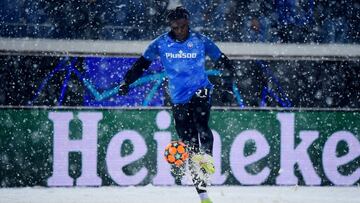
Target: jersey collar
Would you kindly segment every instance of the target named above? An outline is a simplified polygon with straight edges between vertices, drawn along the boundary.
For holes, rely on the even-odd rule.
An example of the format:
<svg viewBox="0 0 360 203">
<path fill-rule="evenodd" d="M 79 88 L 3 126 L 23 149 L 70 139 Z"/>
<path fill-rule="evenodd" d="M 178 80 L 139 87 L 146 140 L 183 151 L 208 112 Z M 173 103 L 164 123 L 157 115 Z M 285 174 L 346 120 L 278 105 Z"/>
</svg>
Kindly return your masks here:
<svg viewBox="0 0 360 203">
<path fill-rule="evenodd" d="M 184 40 L 182 41 L 176 40 L 174 35 L 173 32 L 169 31 L 168 34 L 169 38 L 174 42 L 179 43 L 183 43 L 187 41 L 190 37 L 192 34 L 192 32 L 190 28 L 189 30 L 188 37 Z"/>
</svg>

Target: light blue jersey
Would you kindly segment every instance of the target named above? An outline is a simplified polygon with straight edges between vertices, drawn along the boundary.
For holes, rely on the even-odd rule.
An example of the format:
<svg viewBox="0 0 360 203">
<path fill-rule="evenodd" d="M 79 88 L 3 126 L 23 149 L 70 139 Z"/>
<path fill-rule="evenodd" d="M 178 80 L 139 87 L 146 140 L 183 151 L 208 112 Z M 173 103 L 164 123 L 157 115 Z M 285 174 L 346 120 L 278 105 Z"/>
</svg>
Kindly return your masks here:
<svg viewBox="0 0 360 203">
<path fill-rule="evenodd" d="M 158 57 L 159 57 L 169 80 L 169 86 L 170 96 L 174 104 L 178 104 L 187 103 L 198 89 L 206 87 L 211 88 L 213 86 L 210 82 L 205 71 L 205 58 L 207 54 L 214 61 L 218 60 L 221 55 L 221 51 L 219 49 L 209 38 L 197 33 L 190 32 L 187 40 L 182 42 L 178 42 L 170 37 L 168 33 L 163 34 L 157 38 L 148 46 L 143 55 L 147 60 L 152 61 Z"/>
</svg>

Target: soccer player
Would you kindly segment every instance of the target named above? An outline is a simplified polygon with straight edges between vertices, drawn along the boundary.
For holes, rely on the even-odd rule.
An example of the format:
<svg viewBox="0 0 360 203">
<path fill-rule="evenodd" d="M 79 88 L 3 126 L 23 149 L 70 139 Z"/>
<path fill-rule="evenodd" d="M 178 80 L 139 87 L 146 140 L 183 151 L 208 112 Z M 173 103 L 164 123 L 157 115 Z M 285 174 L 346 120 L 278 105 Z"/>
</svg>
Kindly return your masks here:
<svg viewBox="0 0 360 203">
<path fill-rule="evenodd" d="M 235 70 L 231 62 L 210 39 L 201 34 L 196 33 L 189 29 L 189 13 L 184 7 L 178 7 L 168 12 L 167 18 L 171 31 L 161 35 L 151 42 L 141 57 L 137 59 L 125 76 L 124 80 L 119 87 L 119 94 L 123 95 L 129 92 L 129 85 L 136 81 L 150 65 L 153 60 L 159 57 L 166 74 L 169 82 L 168 89 L 172 104 L 172 110 L 177 133 L 181 140 L 186 143 L 190 150 L 190 156 L 189 163 L 193 181 L 202 203 L 211 203 L 206 191 L 206 182 L 200 178 L 199 173 L 213 174 L 215 171 L 212 155 L 213 142 L 213 136 L 208 124 L 211 105 L 211 94 L 213 87 L 209 80 L 205 71 L 205 58 L 207 54 L 219 66 L 224 67 L 234 73 Z M 195 169 L 200 167 L 201 171 Z"/>
</svg>

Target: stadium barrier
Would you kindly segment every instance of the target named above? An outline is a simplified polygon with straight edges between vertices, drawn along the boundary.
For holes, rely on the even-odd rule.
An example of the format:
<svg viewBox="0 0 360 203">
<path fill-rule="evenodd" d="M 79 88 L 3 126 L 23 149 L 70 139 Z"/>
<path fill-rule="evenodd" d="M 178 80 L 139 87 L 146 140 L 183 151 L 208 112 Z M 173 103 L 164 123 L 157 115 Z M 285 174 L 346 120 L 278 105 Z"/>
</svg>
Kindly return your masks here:
<svg viewBox="0 0 360 203">
<path fill-rule="evenodd" d="M 13 54 L 17 55 L 21 54 L 30 55 L 44 55 L 67 56 L 139 56 L 151 41 L 113 41 L 91 40 L 56 40 L 52 39 L 10 38 L 0 38 L 0 54 Z M 217 42 L 220 49 L 232 59 L 256 59 L 277 60 L 281 59 L 288 60 L 331 60 L 359 60 L 360 56 L 360 45 L 356 44 L 284 44 L 280 43 L 276 44 L 268 43 L 245 43 L 223 42 Z"/>
<path fill-rule="evenodd" d="M 0 105 L 39 105 L 62 106 L 120 106 L 125 105 L 160 106 L 169 105 L 169 98 L 165 91 L 166 81 L 159 61 L 155 60 L 145 75 L 134 84 L 130 95 L 123 97 L 117 96 L 117 87 L 124 74 L 128 70 L 135 59 L 143 52 L 149 41 L 56 40 L 48 39 L 22 39 L 0 38 L 0 68 L 3 78 L 0 87 Z M 237 69 L 237 78 L 229 85 L 227 80 L 219 77 L 222 71 L 212 70 L 213 66 L 210 62 L 206 64 L 211 82 L 216 86 L 213 96 L 213 105 L 217 106 L 262 107 L 267 106 L 332 108 L 336 107 L 351 108 L 359 108 L 358 78 L 359 74 L 360 45 L 354 44 L 276 44 L 219 42 L 218 44 L 225 53 L 232 58 Z M 234 97 L 227 95 L 223 92 L 224 87 L 232 90 Z"/>
<path fill-rule="evenodd" d="M 177 139 L 169 108 L 40 108 L 4 108 L 0 108 L 0 181 L 1 187 L 30 186 L 59 186 L 144 185 L 150 184 L 159 185 L 191 184 L 187 178 L 180 179 L 171 173 L 171 166 L 165 162 L 163 155 L 165 146 L 172 140 Z M 257 109 L 215 108 L 212 113 L 210 124 L 214 134 L 214 157 L 217 170 L 211 180 L 213 185 L 343 185 L 352 186 L 360 184 L 360 112 L 355 110 L 273 109 Z"/>
<path fill-rule="evenodd" d="M 1 107 L 0 112 L 0 187 L 31 186 L 89 186 L 112 185 L 144 185 L 149 184 L 160 185 L 191 184 L 187 178 L 180 179 L 171 175 L 171 167 L 163 160 L 163 150 L 166 144 L 176 137 L 169 108 L 146 108 L 138 109 L 81 107 L 77 108 L 20 107 Z M 352 186 L 360 184 L 360 148 L 359 139 L 360 109 L 298 109 L 294 108 L 278 109 L 261 108 L 255 109 L 217 108 L 213 111 L 210 124 L 215 136 L 214 155 L 217 170 L 212 179 L 213 185 L 348 185 Z M 149 42 L 145 41 L 101 41 L 77 40 L 20 39 L 0 38 L 0 55 L 29 56 L 56 56 L 131 57 L 140 55 Z M 360 57 L 360 45 L 350 44 L 259 44 L 237 43 L 218 43 L 221 49 L 233 59 L 246 60 L 250 59 L 279 60 L 351 61 L 357 63 Z M 39 68 L 29 63 L 33 69 Z"/>
</svg>

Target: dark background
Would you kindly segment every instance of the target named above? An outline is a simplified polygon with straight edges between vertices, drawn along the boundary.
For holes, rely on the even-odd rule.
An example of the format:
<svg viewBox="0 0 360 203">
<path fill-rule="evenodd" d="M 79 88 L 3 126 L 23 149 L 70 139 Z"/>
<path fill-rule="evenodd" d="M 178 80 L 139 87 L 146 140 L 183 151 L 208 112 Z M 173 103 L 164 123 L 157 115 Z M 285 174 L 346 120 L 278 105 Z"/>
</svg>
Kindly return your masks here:
<svg viewBox="0 0 360 203">
<path fill-rule="evenodd" d="M 155 0 L 70 0 L 66 1 L 50 0 L 1 0 L 0 5 L 0 37 L 21 37 L 67 39 L 92 39 L 115 40 L 151 40 L 168 29 L 165 20 L 166 12 L 175 6 L 182 5 L 189 10 L 191 14 L 192 28 L 209 36 L 216 41 L 251 42 L 309 43 L 360 43 L 360 37 L 359 18 L 360 14 L 360 3 L 356 0 L 264 0 L 257 1 L 217 0 L 180 0 L 178 5 L 173 4 L 170 0 L 161 1 Z"/>
<path fill-rule="evenodd" d="M 236 94 L 227 94 L 227 90 L 233 90 L 231 80 L 225 76 L 209 76 L 215 87 L 212 101 L 214 106 L 271 107 L 306 107 L 335 108 L 339 107 L 348 108 L 360 108 L 360 69 L 358 61 L 335 61 L 283 60 L 234 60 L 237 70 L 237 75 L 234 83 L 238 89 Z M 91 82 L 100 93 L 115 87 L 120 83 L 125 72 L 129 69 L 135 58 L 87 57 L 22 56 L 2 55 L 0 59 L 0 105 L 27 106 L 32 105 L 45 106 L 144 106 L 144 101 L 157 80 L 151 80 L 131 90 L 130 96 L 124 97 L 114 95 L 100 101 L 96 101 L 94 96 L 84 84 L 79 74 Z M 166 89 L 166 80 L 163 80 L 160 86 L 147 105 L 152 106 L 166 106 L 170 104 Z M 162 69 L 156 60 L 143 76 L 150 76 L 160 73 Z M 76 69 L 78 73 L 73 72 L 66 78 L 70 67 Z M 233 95 L 240 94 L 241 102 Z M 68 84 L 64 91 L 62 87 L 64 83 Z M 207 69 L 212 69 L 210 62 Z M 107 64 L 104 69 L 103 63 Z"/>
</svg>

